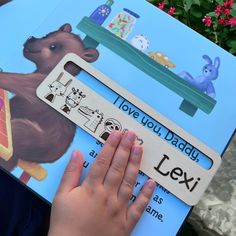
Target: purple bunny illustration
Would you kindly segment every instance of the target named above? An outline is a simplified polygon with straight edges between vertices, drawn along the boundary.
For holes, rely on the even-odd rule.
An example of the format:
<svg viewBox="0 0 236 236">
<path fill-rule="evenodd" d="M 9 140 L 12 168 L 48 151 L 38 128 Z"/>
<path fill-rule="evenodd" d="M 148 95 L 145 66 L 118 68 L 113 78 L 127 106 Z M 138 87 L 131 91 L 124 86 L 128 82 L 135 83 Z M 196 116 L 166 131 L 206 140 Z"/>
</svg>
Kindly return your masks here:
<svg viewBox="0 0 236 236">
<path fill-rule="evenodd" d="M 185 71 L 184 71 L 178 75 L 192 85 L 202 92 L 213 98 L 217 97 L 216 96 L 216 94 L 214 86 L 212 81 L 216 80 L 218 78 L 219 74 L 220 62 L 220 58 L 218 57 L 215 58 L 214 65 L 212 60 L 209 56 L 205 55 L 202 58 L 206 60 L 208 64 L 206 64 L 203 68 L 202 72 L 203 74 L 195 78 L 189 73 Z"/>
</svg>

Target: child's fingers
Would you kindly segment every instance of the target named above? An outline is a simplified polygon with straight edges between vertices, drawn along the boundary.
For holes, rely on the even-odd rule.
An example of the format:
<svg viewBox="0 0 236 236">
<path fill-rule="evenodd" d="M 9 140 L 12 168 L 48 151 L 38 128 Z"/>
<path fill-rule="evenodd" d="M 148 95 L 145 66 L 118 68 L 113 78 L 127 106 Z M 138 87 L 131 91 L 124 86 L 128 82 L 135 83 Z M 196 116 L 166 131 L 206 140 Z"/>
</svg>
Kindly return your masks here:
<svg viewBox="0 0 236 236">
<path fill-rule="evenodd" d="M 122 136 L 122 132 L 113 132 L 109 137 L 104 146 L 101 150 L 94 163 L 87 177 L 84 182 L 84 184 L 88 184 L 88 186 L 92 186 L 96 183 L 103 183 L 113 157 L 120 142 Z"/>
<path fill-rule="evenodd" d="M 138 221 L 141 217 L 149 202 L 155 189 L 156 185 L 156 183 L 152 180 L 150 178 L 144 186 L 134 203 L 129 207 L 128 212 L 128 224 L 131 229 L 136 225 Z"/>
<path fill-rule="evenodd" d="M 124 134 L 120 143 L 115 153 L 110 167 L 105 178 L 104 182 L 104 186 L 117 192 L 118 193 L 119 188 L 123 179 L 125 171 L 130 155 L 131 150 L 133 145 L 136 138 L 136 136 L 133 132 L 129 131 Z"/>
<path fill-rule="evenodd" d="M 67 166 L 63 175 L 59 188 L 58 187 L 58 192 L 69 192 L 75 188 L 78 187 L 83 167 L 83 158 L 82 154 L 78 151 L 74 151 L 72 154 L 70 161 Z"/>
<path fill-rule="evenodd" d="M 141 161 L 142 153 L 143 155 L 143 150 L 141 146 L 133 146 L 128 165 L 125 172 L 124 178 L 119 190 L 118 194 L 118 198 L 124 202 L 124 203 L 128 203 L 132 194 L 135 183 L 136 183 L 139 170 Z"/>
</svg>

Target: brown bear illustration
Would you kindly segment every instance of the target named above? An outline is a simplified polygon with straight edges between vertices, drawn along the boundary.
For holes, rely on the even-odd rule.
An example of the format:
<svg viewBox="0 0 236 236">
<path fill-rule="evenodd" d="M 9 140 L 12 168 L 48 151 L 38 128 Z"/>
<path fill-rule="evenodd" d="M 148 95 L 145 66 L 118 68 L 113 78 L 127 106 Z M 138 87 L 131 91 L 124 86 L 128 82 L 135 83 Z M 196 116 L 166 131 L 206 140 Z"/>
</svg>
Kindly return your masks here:
<svg viewBox="0 0 236 236">
<path fill-rule="evenodd" d="M 11 1 L 12 0 L 0 0 L 0 6 L 1 6 Z"/>
<path fill-rule="evenodd" d="M 0 157 L 0 166 L 8 170 L 12 170 L 16 166 L 19 159 L 31 162 L 42 163 L 50 163 L 55 161 L 65 154 L 74 138 L 76 127 L 73 123 L 37 98 L 36 93 L 36 89 L 49 73 L 66 54 L 71 52 L 76 54 L 88 62 L 95 62 L 99 56 L 97 49 L 86 48 L 79 36 L 72 33 L 72 29 L 70 24 L 65 24 L 58 30 L 48 34 L 44 37 L 38 39 L 34 37 L 29 38 L 24 45 L 23 56 L 36 64 L 36 71 L 32 73 L 28 74 L 0 73 L 0 87 L 16 95 L 11 99 L 10 104 L 12 120 L 11 120 L 13 140 L 13 148 L 14 152 L 13 156 L 9 161 L 5 161 Z M 71 64 L 65 69 L 75 76 L 80 72 L 80 68 L 76 67 Z"/>
</svg>

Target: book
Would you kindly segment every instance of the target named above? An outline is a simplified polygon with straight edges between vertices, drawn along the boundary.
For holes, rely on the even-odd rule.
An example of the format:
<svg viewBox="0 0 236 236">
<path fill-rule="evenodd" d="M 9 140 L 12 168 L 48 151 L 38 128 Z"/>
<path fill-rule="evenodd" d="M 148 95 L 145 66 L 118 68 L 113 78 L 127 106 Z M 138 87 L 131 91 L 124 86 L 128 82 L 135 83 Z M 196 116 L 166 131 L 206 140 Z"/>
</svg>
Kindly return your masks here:
<svg viewBox="0 0 236 236">
<path fill-rule="evenodd" d="M 69 160 L 72 150 L 79 149 L 85 156 L 83 177 L 84 179 L 103 144 L 100 139 L 94 138 L 93 133 L 98 127 L 102 130 L 101 137 L 105 140 L 109 133 L 110 126 L 121 128 L 119 120 L 111 117 L 92 125 L 76 126 L 68 116 L 75 113 L 86 119 L 85 115 L 96 110 L 97 106 L 87 105 L 81 100 L 79 105 L 75 107 L 65 103 L 61 113 L 51 107 L 50 103 L 60 97 L 42 82 L 48 80 L 50 74 L 68 53 L 74 53 L 84 60 L 95 69 L 112 81 L 109 87 L 83 69 L 80 73 L 70 70 L 73 77 L 99 95 L 127 117 L 131 118 L 140 127 L 166 146 L 166 152 L 173 149 L 180 159 L 186 156 L 186 164 L 190 159 L 196 169 L 200 166 L 207 171 L 214 165 L 217 156 L 222 156 L 235 131 L 236 110 L 233 105 L 235 98 L 234 88 L 236 83 L 234 79 L 236 60 L 233 56 L 144 0 L 134 1 L 117 0 L 69 1 L 52 0 L 45 3 L 38 0 L 14 0 L 0 8 L 1 28 L 2 33 L 0 48 L 0 67 L 4 70 L 0 74 L 0 89 L 9 92 L 11 123 L 9 117 L 3 120 L 13 131 L 7 138 L 12 140 L 12 155 L 7 162 L 1 153 L 0 165 L 10 173 L 47 201 L 52 202 L 65 167 Z M 141 220 L 135 228 L 133 235 L 175 235 L 188 215 L 192 207 L 163 186 L 158 186 Z M 131 200 L 135 200 L 138 193 L 149 176 L 141 171 Z M 68 96 L 73 91 L 69 81 L 63 81 L 63 75 L 53 81 L 62 82 L 64 95 Z M 36 95 L 36 90 L 43 86 L 48 104 Z M 8 108 L 5 100 L 1 99 L 1 112 Z M 197 182 L 192 182 L 191 188 L 184 180 L 186 186 L 192 189 Z M 160 154 L 157 145 L 154 157 Z M 3 135 L 0 135 L 0 141 L 3 142 Z M 102 113 L 101 108 L 98 113 Z"/>
</svg>

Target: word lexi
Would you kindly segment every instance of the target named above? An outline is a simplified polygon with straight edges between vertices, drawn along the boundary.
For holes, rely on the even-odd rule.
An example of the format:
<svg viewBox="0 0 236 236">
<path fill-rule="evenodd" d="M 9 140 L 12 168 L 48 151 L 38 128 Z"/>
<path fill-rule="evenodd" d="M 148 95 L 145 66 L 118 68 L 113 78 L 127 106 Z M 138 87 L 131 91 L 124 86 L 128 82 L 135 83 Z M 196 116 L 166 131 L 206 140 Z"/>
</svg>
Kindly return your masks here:
<svg viewBox="0 0 236 236">
<path fill-rule="evenodd" d="M 160 162 L 157 167 L 154 167 L 154 168 L 157 172 L 163 176 L 169 176 L 172 180 L 177 181 L 178 181 L 177 183 L 181 185 L 184 184 L 187 189 L 191 192 L 193 192 L 196 187 L 201 179 L 198 176 L 197 180 L 193 177 L 188 177 L 188 173 L 184 171 L 179 167 L 177 167 L 171 170 L 167 170 L 169 166 L 167 162 L 171 159 L 166 155 L 165 154 L 163 158 Z"/>
</svg>

